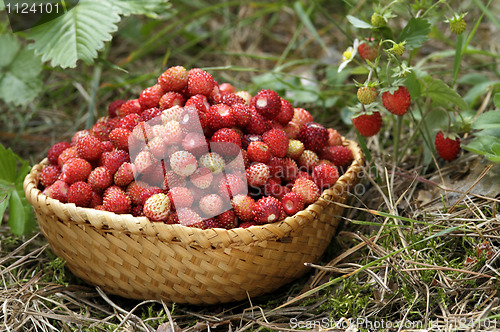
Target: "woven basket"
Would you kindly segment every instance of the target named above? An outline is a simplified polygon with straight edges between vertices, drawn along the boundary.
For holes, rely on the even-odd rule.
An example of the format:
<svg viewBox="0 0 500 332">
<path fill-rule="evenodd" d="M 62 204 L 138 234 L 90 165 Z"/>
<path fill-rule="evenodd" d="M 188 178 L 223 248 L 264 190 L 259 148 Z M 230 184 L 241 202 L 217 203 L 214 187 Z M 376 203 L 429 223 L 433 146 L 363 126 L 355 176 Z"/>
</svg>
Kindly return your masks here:
<svg viewBox="0 0 500 332">
<path fill-rule="evenodd" d="M 364 157 L 356 142 L 345 140 L 344 144 L 353 149 L 354 162 L 333 187 L 324 191 L 319 199 L 304 210 L 280 222 L 243 229 L 200 229 L 149 221 L 147 218 L 122 215 L 61 203 L 42 194 L 38 187 L 39 175 L 47 160 L 33 167 L 24 182 L 24 189 L 27 199 L 34 208 L 41 229 L 55 254 L 67 262 L 67 267 L 77 276 L 89 283 L 102 288 L 105 292 L 135 299 L 162 299 L 170 302 L 200 304 L 213 304 L 240 300 L 272 291 L 306 273 L 305 262 L 317 262 L 334 235 L 343 209 L 330 201 L 344 202 L 349 191 L 355 184 L 364 161 Z"/>
</svg>

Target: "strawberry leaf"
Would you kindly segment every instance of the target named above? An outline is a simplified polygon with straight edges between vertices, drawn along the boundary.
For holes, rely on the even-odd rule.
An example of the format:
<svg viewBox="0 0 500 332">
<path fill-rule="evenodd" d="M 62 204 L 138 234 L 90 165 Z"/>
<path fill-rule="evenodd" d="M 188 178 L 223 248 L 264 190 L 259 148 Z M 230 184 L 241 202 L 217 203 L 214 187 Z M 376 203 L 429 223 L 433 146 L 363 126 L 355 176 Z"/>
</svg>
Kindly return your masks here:
<svg viewBox="0 0 500 332">
<path fill-rule="evenodd" d="M 42 61 L 49 61 L 53 67 L 58 66 L 64 68 L 75 67 L 79 58 L 90 65 L 97 56 L 97 51 L 101 50 L 104 46 L 104 42 L 112 39 L 111 33 L 117 31 L 117 24 L 120 20 L 119 11 L 106 1 L 92 0 L 81 0 L 75 7 L 63 15 L 51 21 L 33 28 L 27 33 L 27 38 L 34 41 L 32 47 L 37 55 L 42 55 Z"/>
<path fill-rule="evenodd" d="M 406 49 L 411 50 L 415 49 L 419 47 L 428 40 L 428 35 L 431 29 L 431 25 L 427 19 L 421 18 L 412 18 L 401 32 L 396 42 L 399 43 L 406 41 Z"/>
<path fill-rule="evenodd" d="M 347 18 L 350 23 L 355 27 L 357 28 L 364 29 L 374 28 L 374 26 L 367 22 L 350 15 L 347 15 Z"/>
<path fill-rule="evenodd" d="M 424 94 L 428 97 L 431 98 L 434 106 L 441 106 L 448 110 L 452 110 L 451 108 L 455 106 L 462 110 L 467 109 L 468 105 L 458 93 L 447 85 L 446 83 L 439 79 L 436 79 L 430 76 L 429 76 L 422 78 L 426 84 L 426 90 Z"/>
<path fill-rule="evenodd" d="M 500 93 L 496 93 L 494 97 L 494 103 L 497 109 L 500 109 Z"/>
<path fill-rule="evenodd" d="M 472 125 L 472 128 L 480 130 L 481 129 L 493 129 L 500 128 L 500 111 L 491 111 L 482 114 L 476 119 Z"/>
</svg>

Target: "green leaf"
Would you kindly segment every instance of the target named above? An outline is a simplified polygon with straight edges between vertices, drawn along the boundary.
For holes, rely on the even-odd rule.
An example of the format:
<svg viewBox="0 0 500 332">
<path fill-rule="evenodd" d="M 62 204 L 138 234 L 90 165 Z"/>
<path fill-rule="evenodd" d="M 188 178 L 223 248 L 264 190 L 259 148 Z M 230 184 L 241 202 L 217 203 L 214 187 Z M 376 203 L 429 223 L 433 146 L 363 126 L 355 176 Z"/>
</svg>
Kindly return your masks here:
<svg viewBox="0 0 500 332">
<path fill-rule="evenodd" d="M 446 83 L 439 79 L 435 79 L 430 76 L 424 77 L 424 82 L 427 84 L 426 89 L 426 95 L 432 99 L 433 105 L 437 106 L 441 106 L 449 110 L 451 106 L 456 106 L 463 110 L 468 108 L 468 105 L 458 93 L 447 85 Z"/>
<path fill-rule="evenodd" d="M 494 96 L 494 103 L 497 109 L 500 109 L 500 93 L 496 93 Z"/>
<path fill-rule="evenodd" d="M 14 59 L 20 48 L 20 44 L 16 38 L 12 35 L 6 34 L 2 34 L 4 35 L 0 35 L 0 69 L 7 67 Z"/>
<path fill-rule="evenodd" d="M 422 84 L 420 80 L 417 77 L 415 72 L 411 70 L 411 72 L 407 74 L 404 80 L 404 84 L 408 90 L 410 94 L 412 100 L 417 100 L 421 95 L 422 88 Z"/>
<path fill-rule="evenodd" d="M 474 84 L 471 89 L 468 90 L 463 99 L 467 102 L 465 103 L 471 104 L 475 101 L 481 96 L 487 93 L 490 88 L 498 86 L 500 83 L 500 81 L 485 81 L 485 82 Z"/>
<path fill-rule="evenodd" d="M 107 2 L 114 7 L 120 14 L 125 16 L 134 15 L 144 15 L 155 18 L 158 17 L 158 13 L 160 13 L 170 7 L 168 4 L 168 0 L 150 0 L 146 1 L 142 0 L 108 0 Z"/>
<path fill-rule="evenodd" d="M 9 202 L 9 219 L 8 223 L 10 227 L 12 233 L 16 235 L 21 235 L 26 234 L 32 232 L 35 228 L 35 223 L 32 212 L 31 207 L 27 201 L 24 195 L 24 191 L 13 190 L 10 197 Z"/>
<path fill-rule="evenodd" d="M 4 214 L 9 202 L 10 196 L 10 192 L 6 189 L 0 184 L 0 220 L 1 220 Z"/>
<path fill-rule="evenodd" d="M 304 25 L 312 34 L 316 40 L 320 45 L 326 53 L 330 53 L 328 49 L 321 38 L 320 37 L 316 29 L 310 19 L 308 13 L 306 13 L 301 2 L 297 0 L 294 4 L 294 7 L 295 11 L 300 19 Z"/>
<path fill-rule="evenodd" d="M 463 146 L 463 148 L 467 150 L 480 155 L 493 154 L 493 152 L 491 148 L 493 144 L 498 143 L 500 143 L 500 139 L 496 137 L 490 136 L 481 136 L 476 138 L 471 142 L 467 145 Z"/>
<path fill-rule="evenodd" d="M 374 26 L 367 22 L 350 15 L 347 15 L 347 18 L 350 23 L 355 27 L 362 29 L 374 28 Z"/>
<path fill-rule="evenodd" d="M 397 40 L 397 43 L 402 43 L 400 42 L 406 41 L 406 48 L 409 50 L 415 49 L 419 47 L 428 40 L 428 35 L 431 29 L 431 25 L 427 19 L 421 18 L 412 18 L 408 23 L 400 34 Z"/>
<path fill-rule="evenodd" d="M 0 0 L 0 11 L 3 11 L 5 9 L 5 5 L 3 0 Z"/>
<path fill-rule="evenodd" d="M 117 27 L 116 23 L 120 21 L 120 17 L 118 11 L 106 1 L 92 0 L 81 0 L 76 6 L 65 14 L 51 21 L 33 28 L 27 33 L 27 38 L 34 41 L 32 46 L 36 54 L 42 56 L 42 61 L 50 61 L 51 67 L 59 66 L 63 68 L 69 67 L 74 68 L 80 59 L 89 64 L 91 64 L 97 56 L 97 51 L 101 50 L 104 46 L 104 42 L 112 39 L 111 33 L 116 31 Z"/>
<path fill-rule="evenodd" d="M 473 130 L 474 129 L 493 129 L 500 128 L 500 111 L 490 111 L 482 114 L 476 119 L 472 125 Z"/>
</svg>

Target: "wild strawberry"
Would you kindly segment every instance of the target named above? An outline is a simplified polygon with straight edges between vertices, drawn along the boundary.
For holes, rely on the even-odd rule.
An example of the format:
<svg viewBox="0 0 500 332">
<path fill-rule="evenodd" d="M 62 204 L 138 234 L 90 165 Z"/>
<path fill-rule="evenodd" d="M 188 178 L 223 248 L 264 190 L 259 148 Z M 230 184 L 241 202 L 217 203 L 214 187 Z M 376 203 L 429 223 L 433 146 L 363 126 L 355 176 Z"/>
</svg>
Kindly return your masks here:
<svg viewBox="0 0 500 332">
<path fill-rule="evenodd" d="M 69 187 L 69 185 L 65 182 L 61 180 L 57 180 L 51 185 L 43 190 L 43 194 L 44 194 L 49 197 L 57 200 L 61 202 L 62 203 L 66 203 L 67 201 L 67 194 Z"/>
<path fill-rule="evenodd" d="M 107 211 L 113 212 L 119 214 L 129 213 L 131 208 L 131 201 L 123 190 L 118 187 L 110 187 L 104 192 L 103 199 L 103 208 Z"/>
<path fill-rule="evenodd" d="M 234 174 L 227 174 L 219 180 L 218 191 L 222 198 L 226 198 L 224 197 L 230 198 L 236 195 L 241 194 L 247 194 L 247 184 L 244 179 Z"/>
<path fill-rule="evenodd" d="M 100 166 L 93 169 L 90 173 L 88 177 L 87 181 L 93 190 L 98 192 L 102 192 L 113 184 L 113 176 L 109 170 L 109 169 L 103 166 Z"/>
<path fill-rule="evenodd" d="M 181 129 L 185 132 L 200 132 L 202 131 L 202 127 L 199 116 L 198 111 L 193 107 L 185 107 L 180 115 L 179 122 Z"/>
<path fill-rule="evenodd" d="M 156 162 L 156 158 L 153 155 L 149 150 L 142 150 L 144 151 L 140 151 L 134 159 L 134 166 L 137 172 L 137 173 L 142 174 L 149 170 L 151 170 L 150 167 Z"/>
<path fill-rule="evenodd" d="M 206 113 L 207 117 L 207 122 L 210 127 L 215 131 L 222 128 L 230 128 L 234 126 L 236 122 L 235 121 L 232 108 L 230 106 L 223 104 L 217 104 L 210 107 Z"/>
<path fill-rule="evenodd" d="M 177 174 L 183 177 L 190 176 L 197 169 L 198 165 L 197 161 L 195 156 L 189 152 L 185 151 L 177 151 L 170 156 L 170 165 L 173 171 Z"/>
<path fill-rule="evenodd" d="M 452 161 L 457 158 L 460 150 L 460 140 L 457 136 L 449 135 L 445 136 L 441 130 L 436 134 L 435 141 L 435 146 L 438 153 L 441 158 L 447 161 Z"/>
<path fill-rule="evenodd" d="M 108 113 L 109 117 L 113 118 L 118 116 L 118 112 L 120 108 L 125 102 L 125 100 L 117 99 L 119 100 L 115 100 L 108 105 Z"/>
<path fill-rule="evenodd" d="M 369 137 L 375 135 L 379 132 L 382 125 L 382 118 L 380 112 L 376 111 L 371 113 L 364 113 L 353 118 L 352 120 L 353 124 L 362 136 Z"/>
<path fill-rule="evenodd" d="M 294 115 L 291 121 L 292 122 L 296 123 L 299 127 L 299 128 L 306 124 L 307 123 L 314 121 L 312 115 L 306 110 L 302 108 L 295 108 L 294 111 Z"/>
<path fill-rule="evenodd" d="M 140 114 L 143 110 L 143 109 L 138 99 L 132 99 L 134 100 L 129 100 L 122 104 L 119 110 L 118 111 L 118 117 L 122 118 L 130 114 L 137 113 L 135 114 Z"/>
<path fill-rule="evenodd" d="M 303 198 L 299 193 L 295 192 L 290 192 L 286 194 L 285 194 L 282 199 L 281 201 L 283 208 L 287 215 L 291 216 L 304 209 L 305 205 L 305 202 Z"/>
<path fill-rule="evenodd" d="M 167 146 L 166 146 L 162 137 L 157 136 L 150 140 L 147 145 L 149 150 L 157 160 L 159 160 L 163 159 L 166 155 L 167 151 Z"/>
<path fill-rule="evenodd" d="M 184 106 L 186 100 L 185 99 L 183 95 L 177 92 L 169 91 L 164 94 L 160 99 L 158 103 L 159 109 L 164 110 L 170 108 L 174 106 Z"/>
<path fill-rule="evenodd" d="M 228 229 L 234 228 L 238 226 L 238 220 L 236 215 L 233 209 L 230 209 L 220 214 L 215 218 L 219 226 L 219 227 L 223 228 Z"/>
<path fill-rule="evenodd" d="M 101 194 L 96 192 L 97 191 L 92 191 L 91 195 L 91 199 L 89 205 L 90 208 L 93 208 L 98 205 L 102 205 L 103 203 L 103 198 Z"/>
<path fill-rule="evenodd" d="M 248 135 L 244 135 L 242 141 L 242 147 L 246 150 L 251 142 L 257 141 L 259 142 L 263 142 L 262 135 L 252 134 L 246 134 Z"/>
<path fill-rule="evenodd" d="M 89 207 L 92 196 L 92 189 L 88 183 L 82 181 L 78 181 L 70 185 L 68 189 L 67 195 L 67 199 L 68 203 L 73 203 L 77 206 L 84 207 Z"/>
<path fill-rule="evenodd" d="M 271 154 L 277 157 L 283 158 L 286 155 L 288 147 L 288 138 L 286 134 L 283 130 L 275 128 L 265 132 L 262 136 L 263 142 L 267 144 L 269 147 Z"/>
<path fill-rule="evenodd" d="M 340 134 L 339 134 L 337 130 L 331 128 L 327 128 L 328 134 L 328 140 L 327 144 L 328 146 L 332 146 L 341 145 L 342 143 L 342 138 Z"/>
<path fill-rule="evenodd" d="M 279 200 L 287 193 L 288 189 L 287 187 L 281 185 L 281 183 L 274 179 L 270 178 L 264 185 L 263 188 L 263 192 L 264 196 L 271 196 L 278 199 Z"/>
<path fill-rule="evenodd" d="M 231 93 L 235 93 L 236 91 L 234 86 L 230 83 L 229 83 L 226 82 L 219 85 L 219 89 L 221 94 Z"/>
<path fill-rule="evenodd" d="M 47 157 L 49 162 L 53 165 L 57 165 L 59 156 L 64 150 L 71 147 L 71 144 L 67 142 L 58 142 L 51 146 L 52 147 L 48 150 Z"/>
<path fill-rule="evenodd" d="M 300 156 L 297 162 L 298 165 L 300 170 L 308 171 L 312 171 L 315 166 L 319 163 L 319 159 L 318 155 L 314 152 L 310 150 L 304 150 L 302 154 Z"/>
<path fill-rule="evenodd" d="M 147 199 L 144 205 L 143 210 L 144 215 L 149 219 L 153 221 L 166 221 L 168 216 L 170 212 L 170 205 L 171 203 L 169 198 L 166 194 L 160 193 L 156 193 L 158 194 L 153 195 Z"/>
<path fill-rule="evenodd" d="M 141 115 L 134 113 L 127 115 L 119 120 L 118 124 L 117 124 L 116 128 L 123 128 L 132 131 L 142 119 L 141 120 Z"/>
<path fill-rule="evenodd" d="M 109 139 L 117 149 L 128 150 L 129 141 L 129 137 L 131 133 L 131 131 L 127 129 L 123 128 L 116 128 L 111 131 L 109 135 Z"/>
<path fill-rule="evenodd" d="M 214 152 L 210 152 L 203 155 L 199 158 L 199 163 L 200 167 L 205 167 L 209 169 L 212 173 L 217 174 L 223 171 L 225 167 L 225 162 L 223 158 L 218 154 Z"/>
<path fill-rule="evenodd" d="M 204 224 L 203 220 L 198 213 L 197 213 L 193 210 L 189 208 L 181 208 L 176 211 L 179 225 L 180 224 L 189 227 L 204 228 Z"/>
<path fill-rule="evenodd" d="M 292 192 L 299 193 L 304 199 L 304 203 L 309 204 L 315 202 L 319 198 L 320 194 L 320 190 L 316 184 L 312 181 L 308 179 L 303 178 L 299 178 L 295 180 L 292 188 Z"/>
<path fill-rule="evenodd" d="M 249 160 L 253 162 L 268 163 L 272 155 L 269 146 L 263 142 L 256 141 L 250 143 L 247 148 L 247 152 Z"/>
<path fill-rule="evenodd" d="M 196 68 L 189 70 L 188 75 L 187 91 L 190 95 L 194 95 L 201 94 L 207 96 L 209 96 L 215 86 L 215 82 L 211 74 L 205 71 L 198 68 Z"/>
<path fill-rule="evenodd" d="M 235 123 L 238 127 L 243 128 L 251 121 L 251 116 L 252 118 L 250 107 L 244 103 L 236 103 L 232 105 L 231 106 L 233 111 L 233 115 L 235 120 Z"/>
<path fill-rule="evenodd" d="M 158 82 L 162 87 L 164 91 L 175 91 L 179 92 L 183 90 L 187 87 L 188 79 L 188 71 L 182 66 L 174 66 L 169 68 L 158 77 Z"/>
<path fill-rule="evenodd" d="M 167 123 L 171 121 L 180 121 L 180 117 L 184 110 L 184 108 L 177 105 L 176 105 L 169 108 L 163 110 L 161 116 L 162 123 Z"/>
<path fill-rule="evenodd" d="M 299 170 L 298 175 L 297 173 L 296 179 L 299 178 L 303 178 L 308 179 L 312 181 L 313 181 L 313 177 L 312 176 L 309 172 L 301 170 Z"/>
<path fill-rule="evenodd" d="M 130 162 L 130 157 L 128 153 L 126 151 L 122 150 L 113 150 L 112 152 L 106 153 L 103 159 L 102 167 L 103 166 L 105 166 L 110 172 L 113 175 L 124 162 Z"/>
<path fill-rule="evenodd" d="M 208 153 L 208 145 L 205 137 L 202 133 L 194 132 L 188 132 L 184 137 L 181 143 L 183 148 L 187 151 L 191 153 L 196 156 L 199 156 Z"/>
<path fill-rule="evenodd" d="M 270 176 L 270 171 L 269 166 L 263 163 L 255 163 L 250 166 L 250 167 L 246 169 L 246 176 L 248 185 L 255 187 L 260 187 L 264 185 L 268 180 Z"/>
<path fill-rule="evenodd" d="M 299 170 L 295 161 L 289 158 L 283 158 L 283 179 L 287 182 L 293 181 L 297 176 Z"/>
<path fill-rule="evenodd" d="M 371 17 L 371 24 L 375 27 L 382 27 L 386 25 L 387 24 L 387 20 L 382 14 L 375 12 L 374 12 Z"/>
<path fill-rule="evenodd" d="M 203 220 L 203 225 L 202 229 L 207 229 L 218 228 L 219 226 L 215 218 L 208 218 Z"/>
<path fill-rule="evenodd" d="M 131 214 L 135 217 L 144 217 L 145 215 L 143 209 L 143 205 L 133 205 L 131 210 Z"/>
<path fill-rule="evenodd" d="M 252 212 L 254 208 L 255 202 L 250 196 L 240 194 L 232 197 L 231 203 L 236 215 L 241 221 L 245 222 L 252 221 L 254 217 Z"/>
<path fill-rule="evenodd" d="M 127 186 L 126 191 L 127 196 L 129 197 L 132 203 L 132 204 L 137 205 L 142 204 L 141 195 L 142 191 L 149 187 L 147 183 L 140 181 L 133 181 Z"/>
<path fill-rule="evenodd" d="M 333 146 L 331 147 L 327 147 L 322 150 L 321 158 L 331 161 L 334 165 L 338 167 L 342 167 L 347 165 L 351 163 L 353 159 L 353 154 L 351 150 L 347 147 L 343 146 Z"/>
<path fill-rule="evenodd" d="M 100 121 L 96 123 L 95 123 L 90 130 L 90 135 L 95 136 L 99 141 L 103 142 L 108 140 L 109 138 L 109 132 L 114 128 L 110 128 L 106 122 L 104 121 Z"/>
<path fill-rule="evenodd" d="M 405 114 L 408 110 L 411 104 L 411 97 L 408 90 L 405 86 L 399 86 L 394 92 L 388 91 L 383 92 L 382 99 L 383 105 L 387 110 L 396 115 L 401 115 Z"/>
<path fill-rule="evenodd" d="M 197 188 L 201 189 L 205 189 L 209 188 L 211 184 L 213 179 L 213 175 L 211 171 L 206 167 L 201 167 L 196 170 L 189 178 L 191 183 Z"/>
<path fill-rule="evenodd" d="M 130 163 L 123 163 L 118 169 L 116 173 L 114 175 L 114 183 L 118 186 L 124 187 L 131 183 L 134 179 L 135 178 L 136 170 L 134 165 Z"/>
<path fill-rule="evenodd" d="M 139 191 L 139 203 L 137 204 L 141 204 L 144 205 L 149 198 L 154 195 L 158 194 L 163 193 L 163 190 L 161 188 L 154 186 L 147 186 L 149 187 L 142 189 L 144 190 Z M 171 204 L 171 209 L 173 208 Z M 171 199 L 170 202 L 171 203 Z"/>
<path fill-rule="evenodd" d="M 359 44 L 358 48 L 358 52 L 363 60 L 368 60 L 366 61 L 374 62 L 378 55 L 378 47 L 371 44 L 367 42 L 363 42 Z"/>
<path fill-rule="evenodd" d="M 141 121 L 147 122 L 160 116 L 161 116 L 162 111 L 161 109 L 157 107 L 153 107 L 145 110 L 141 112 L 140 117 Z"/>
<path fill-rule="evenodd" d="M 336 167 L 331 165 L 322 164 L 314 167 L 312 174 L 312 177 L 317 186 L 321 189 L 327 188 L 331 186 L 338 180 L 339 176 L 338 171 Z"/>
<path fill-rule="evenodd" d="M 289 122 L 289 123 L 285 125 L 283 129 L 287 135 L 288 138 L 291 139 L 295 139 L 298 137 L 300 130 L 300 129 L 299 125 L 293 122 Z"/>
<path fill-rule="evenodd" d="M 201 211 L 204 215 L 208 217 L 212 217 L 216 216 L 221 213 L 223 209 L 224 203 L 222 199 L 219 195 L 215 194 L 208 194 L 210 195 L 203 196 L 199 201 L 199 207 Z"/>
<path fill-rule="evenodd" d="M 241 148 L 241 139 L 239 135 L 233 129 L 227 128 L 221 128 L 215 132 L 211 138 L 210 142 L 210 146 L 211 150 L 224 156 L 235 156 L 240 152 Z"/>
<path fill-rule="evenodd" d="M 76 145 L 78 153 L 80 157 L 89 161 L 98 160 L 102 152 L 101 143 L 96 137 L 91 135 L 88 135 L 83 137 L 78 140 Z"/>
<path fill-rule="evenodd" d="M 240 97 L 245 100 L 245 104 L 248 105 L 250 105 L 250 102 L 252 98 L 252 96 L 248 91 L 240 90 L 242 91 L 238 91 L 234 93 Z"/>
<path fill-rule="evenodd" d="M 304 145 L 300 140 L 290 139 L 288 142 L 287 152 L 285 156 L 292 159 L 297 160 L 304 151 L 305 149 Z"/>
<path fill-rule="evenodd" d="M 148 108 L 157 107 L 161 97 L 163 96 L 164 92 L 160 84 L 156 84 L 153 86 L 149 87 L 142 91 L 138 100 L 140 105 L 143 110 Z"/>
<path fill-rule="evenodd" d="M 190 107 L 194 107 L 197 111 L 199 114 L 207 112 L 210 107 L 210 105 L 208 101 L 206 96 L 201 94 L 196 94 L 198 95 L 191 96 L 186 102 L 184 106 L 186 108 Z"/>
<path fill-rule="evenodd" d="M 241 97 L 237 95 L 234 93 L 224 93 L 216 96 L 212 99 L 213 104 L 223 103 L 229 106 L 232 106 L 236 104 L 245 104 L 245 100 Z"/>
<path fill-rule="evenodd" d="M 253 108 L 250 109 L 251 115 L 251 119 L 248 124 L 244 129 L 248 134 L 255 134 L 262 135 L 262 134 L 270 129 L 269 122 L 263 115 L 259 113 Z"/>
<path fill-rule="evenodd" d="M 191 190 L 185 187 L 172 187 L 168 192 L 168 194 L 171 204 L 177 209 L 184 207 L 191 207 L 193 203 L 194 198 L 192 193 Z"/>
<path fill-rule="evenodd" d="M 90 134 L 90 131 L 86 129 L 78 131 L 75 133 L 74 133 L 71 139 L 71 145 L 74 146 L 75 146 L 79 139 Z"/>
<path fill-rule="evenodd" d="M 59 179 L 71 185 L 72 183 L 80 181 L 86 181 L 88 177 L 92 170 L 92 167 L 90 163 L 84 159 L 80 158 L 74 158 L 69 160 L 63 165 L 61 174 Z"/>
<path fill-rule="evenodd" d="M 175 120 L 172 120 L 163 125 L 164 129 L 164 135 L 162 135 L 162 138 L 167 145 L 176 145 L 181 143 L 184 136 L 179 122 Z"/>
<path fill-rule="evenodd" d="M 299 138 L 303 143 L 306 149 L 311 150 L 318 153 L 327 145 L 328 139 L 328 132 L 326 128 L 320 124 L 314 122 L 310 122 L 303 125 L 300 130 L 299 134 Z"/>
<path fill-rule="evenodd" d="M 59 166 L 55 165 L 50 165 L 46 167 L 45 167 L 40 174 L 40 182 L 42 186 L 47 187 L 53 184 L 59 177 L 61 173 L 61 169 Z"/>
<path fill-rule="evenodd" d="M 280 215 L 282 210 L 282 204 L 276 198 L 272 197 L 263 197 L 256 202 L 254 206 L 253 212 L 254 216 L 254 221 L 258 224 L 265 224 L 274 222 L 279 220 Z"/>
<path fill-rule="evenodd" d="M 465 31 L 467 24 L 464 19 L 464 18 L 466 14 L 462 14 L 460 15 L 456 15 L 452 18 L 447 20 L 449 24 L 450 29 L 453 33 L 458 35 L 463 33 Z"/>
<path fill-rule="evenodd" d="M 276 117 L 273 119 L 279 123 L 284 126 L 288 124 L 292 119 L 294 115 L 294 109 L 290 102 L 288 100 L 281 98 L 281 106 L 280 111 Z"/>
<path fill-rule="evenodd" d="M 99 162 L 102 158 L 102 155 L 106 152 L 110 152 L 114 150 L 114 145 L 109 141 L 104 141 L 102 142 L 101 143 L 101 147 L 102 153 L 99 159 Z"/>
<path fill-rule="evenodd" d="M 272 119 L 276 117 L 280 113 L 281 109 L 281 99 L 279 95 L 275 91 L 267 89 L 262 90 L 253 97 L 251 101 L 251 106 L 255 108 L 256 111 L 268 119 Z"/>
<path fill-rule="evenodd" d="M 360 103 L 364 105 L 372 104 L 375 100 L 377 95 L 377 91 L 375 87 L 369 86 L 362 86 L 358 88 L 357 93 L 357 97 Z"/>
</svg>

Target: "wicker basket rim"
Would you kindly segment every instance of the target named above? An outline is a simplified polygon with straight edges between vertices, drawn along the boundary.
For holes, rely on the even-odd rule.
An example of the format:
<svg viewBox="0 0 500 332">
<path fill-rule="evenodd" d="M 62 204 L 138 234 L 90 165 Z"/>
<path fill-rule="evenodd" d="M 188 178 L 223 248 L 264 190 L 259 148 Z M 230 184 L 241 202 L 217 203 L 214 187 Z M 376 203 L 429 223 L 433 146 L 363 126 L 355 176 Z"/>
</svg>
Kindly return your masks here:
<svg viewBox="0 0 500 332">
<path fill-rule="evenodd" d="M 123 232 L 131 235 L 156 236 L 162 240 L 179 241 L 192 245 L 199 245 L 206 248 L 232 245 L 236 244 L 257 245 L 268 240 L 281 239 L 288 236 L 292 231 L 296 231 L 314 219 L 315 214 L 321 213 L 324 205 L 329 203 L 334 197 L 345 195 L 351 185 L 357 181 L 358 174 L 364 165 L 365 159 L 358 143 L 343 138 L 343 145 L 348 147 L 352 150 L 354 159 L 347 171 L 340 177 L 334 186 L 323 191 L 320 198 L 314 203 L 296 214 L 276 223 L 252 226 L 247 228 L 235 228 L 227 230 L 221 228 L 201 229 L 174 224 L 172 225 L 159 222 L 151 222 L 145 217 L 135 217 L 129 214 L 116 214 L 111 212 L 79 207 L 72 203 L 62 203 L 43 194 L 38 187 L 39 173 L 48 162 L 46 158 L 38 164 L 34 165 L 31 171 L 25 178 L 23 186 L 26 197 L 29 203 L 43 209 L 52 211 L 61 221 L 79 223 L 110 232 Z"/>
</svg>

